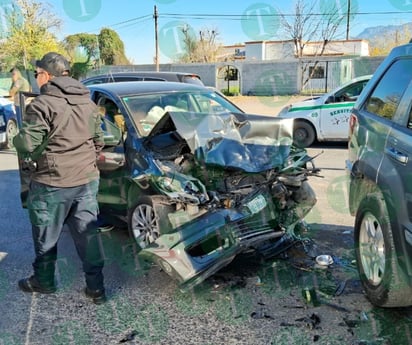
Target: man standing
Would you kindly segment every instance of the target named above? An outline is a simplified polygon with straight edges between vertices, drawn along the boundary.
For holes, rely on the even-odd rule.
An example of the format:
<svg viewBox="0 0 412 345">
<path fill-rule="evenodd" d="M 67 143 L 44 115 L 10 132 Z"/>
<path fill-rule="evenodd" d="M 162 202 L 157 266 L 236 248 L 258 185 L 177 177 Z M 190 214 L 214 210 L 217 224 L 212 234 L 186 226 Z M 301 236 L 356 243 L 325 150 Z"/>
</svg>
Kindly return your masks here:
<svg viewBox="0 0 412 345">
<path fill-rule="evenodd" d="M 23 91 L 30 91 L 30 86 L 27 80 L 22 76 L 20 70 L 15 67 L 10 70 L 12 82 L 9 92 L 9 95 L 12 101 L 14 101 L 15 105 L 18 105 L 18 92 Z"/>
<path fill-rule="evenodd" d="M 96 165 L 96 158 L 103 146 L 103 133 L 101 129 L 101 120 L 96 105 L 91 101 L 88 89 L 76 80 L 68 76 L 70 69 L 68 61 L 58 53 L 51 52 L 44 55 L 42 59 L 35 62 L 36 67 L 35 76 L 41 93 L 27 107 L 21 130 L 14 139 L 16 149 L 21 157 L 36 157 L 32 163 L 34 167 L 30 184 L 27 205 L 31 222 L 35 253 L 35 259 L 33 265 L 34 275 L 19 281 L 19 288 L 25 292 L 54 293 L 56 289 L 54 275 L 57 256 L 57 243 L 64 225 L 68 226 L 79 256 L 82 261 L 86 284 L 85 294 L 97 304 L 103 303 L 106 299 L 103 281 L 103 261 L 100 250 L 96 223 L 98 211 L 97 197 L 99 178 L 99 172 Z"/>
</svg>

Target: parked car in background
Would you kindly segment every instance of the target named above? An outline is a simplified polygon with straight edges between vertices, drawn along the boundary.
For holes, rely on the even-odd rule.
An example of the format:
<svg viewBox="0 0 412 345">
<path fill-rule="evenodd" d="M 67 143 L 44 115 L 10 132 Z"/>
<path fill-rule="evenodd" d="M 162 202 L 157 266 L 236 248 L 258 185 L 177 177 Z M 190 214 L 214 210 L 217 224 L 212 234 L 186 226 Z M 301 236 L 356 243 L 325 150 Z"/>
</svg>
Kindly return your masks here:
<svg viewBox="0 0 412 345">
<path fill-rule="evenodd" d="M 0 148 L 14 148 L 12 141 L 18 130 L 16 113 L 14 105 L 10 100 L 4 97 L 0 97 Z"/>
<path fill-rule="evenodd" d="M 412 305 L 412 141 L 412 44 L 395 47 L 378 68 L 356 102 L 349 121 L 349 156 L 347 162 L 347 170 L 350 176 L 349 193 L 349 205 L 351 214 L 356 216 L 354 230 L 356 259 L 360 277 L 367 295 L 373 304 L 384 307 L 395 307 Z"/>
<path fill-rule="evenodd" d="M 119 72 L 103 74 L 94 76 L 81 80 L 82 83 L 87 86 L 96 84 L 116 82 L 141 81 L 166 81 L 187 83 L 192 84 L 204 86 L 199 75 L 191 73 L 175 72 L 167 72 L 145 71 L 141 72 Z"/>
<path fill-rule="evenodd" d="M 348 122 L 351 111 L 359 95 L 371 77 L 371 75 L 368 75 L 356 78 L 332 91 L 319 97 L 313 98 L 284 107 L 278 115 L 281 118 L 294 118 L 294 139 L 295 145 L 302 147 L 307 147 L 313 144 L 315 140 L 322 141 L 348 141 Z"/>
<path fill-rule="evenodd" d="M 266 254 L 282 238 L 293 235 L 294 228 L 316 203 L 316 197 L 307 180 L 307 175 L 313 171 L 305 150 L 292 148 L 293 120 L 245 114 L 223 96 L 206 87 L 170 82 L 121 82 L 88 86 L 92 96 L 104 117 L 105 147 L 97 162 L 101 173 L 98 200 L 102 218 L 111 224 L 127 226 L 131 236 L 141 250 L 140 255 L 156 263 L 186 288 L 197 284 L 230 262 L 239 253 L 264 246 Z"/>
</svg>

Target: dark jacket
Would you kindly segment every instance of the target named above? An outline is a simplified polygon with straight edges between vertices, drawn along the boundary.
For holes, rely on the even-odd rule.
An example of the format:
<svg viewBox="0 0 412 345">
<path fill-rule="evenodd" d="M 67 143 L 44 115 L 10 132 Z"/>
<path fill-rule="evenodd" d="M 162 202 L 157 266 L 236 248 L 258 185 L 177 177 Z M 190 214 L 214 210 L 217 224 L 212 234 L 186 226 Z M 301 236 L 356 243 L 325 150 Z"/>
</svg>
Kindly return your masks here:
<svg viewBox="0 0 412 345">
<path fill-rule="evenodd" d="M 40 94 L 27 106 L 22 127 L 13 142 L 20 156 L 31 154 L 46 139 L 53 128 L 58 127 L 39 158 L 35 158 L 39 169 L 31 175 L 33 180 L 47 185 L 58 187 L 72 187 L 82 185 L 98 178 L 99 174 L 96 164 L 96 159 L 103 146 L 103 133 L 101 129 L 101 119 L 96 106 L 90 99 L 89 90 L 78 81 L 70 77 L 64 76 L 54 78 L 40 88 Z"/>
</svg>

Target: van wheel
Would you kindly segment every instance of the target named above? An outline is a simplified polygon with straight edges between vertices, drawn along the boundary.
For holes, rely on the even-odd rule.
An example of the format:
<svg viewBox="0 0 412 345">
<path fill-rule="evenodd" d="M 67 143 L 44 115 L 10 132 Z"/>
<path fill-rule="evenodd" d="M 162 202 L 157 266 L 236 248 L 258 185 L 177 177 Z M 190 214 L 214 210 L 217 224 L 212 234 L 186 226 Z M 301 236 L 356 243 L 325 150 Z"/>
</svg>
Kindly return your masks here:
<svg viewBox="0 0 412 345">
<path fill-rule="evenodd" d="M 312 145 L 315 140 L 316 133 L 312 125 L 304 121 L 295 121 L 294 126 L 293 137 L 293 141 L 296 146 L 302 148 L 308 147 L 308 146 Z"/>
<path fill-rule="evenodd" d="M 18 128 L 16 122 L 13 120 L 9 120 L 7 124 L 6 132 L 7 138 L 7 143 L 6 141 L 7 148 L 12 149 L 14 148 L 13 140 L 15 136 L 16 136 L 18 132 Z"/>
<path fill-rule="evenodd" d="M 138 200 L 133 207 L 129 210 L 128 221 L 129 233 L 135 240 L 139 247 L 143 249 L 152 243 L 160 236 L 159 221 L 154 209 L 152 197 L 148 196 L 141 196 Z"/>
<path fill-rule="evenodd" d="M 392 230 L 388 213 L 383 197 L 380 193 L 374 193 L 367 196 L 361 203 L 356 214 L 355 225 L 355 247 L 356 259 L 360 278 L 368 298 L 372 304 L 382 307 L 399 307 L 412 305 L 412 288 L 408 286 L 407 279 L 402 270 L 399 266 L 394 244 Z"/>
</svg>

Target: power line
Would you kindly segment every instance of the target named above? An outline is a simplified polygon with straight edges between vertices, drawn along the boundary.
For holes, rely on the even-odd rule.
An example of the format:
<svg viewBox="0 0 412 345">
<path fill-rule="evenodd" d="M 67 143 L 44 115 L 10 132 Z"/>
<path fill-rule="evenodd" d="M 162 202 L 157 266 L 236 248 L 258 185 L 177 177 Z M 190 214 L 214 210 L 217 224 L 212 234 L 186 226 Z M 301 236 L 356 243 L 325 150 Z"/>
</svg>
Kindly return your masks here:
<svg viewBox="0 0 412 345">
<path fill-rule="evenodd" d="M 236 20 L 243 20 L 246 18 L 269 17 L 285 17 L 308 16 L 327 16 L 336 15 L 336 11 L 332 13 L 304 13 L 300 14 L 282 13 L 273 13 L 265 14 L 261 13 L 257 14 L 250 14 L 246 15 L 242 14 L 192 14 L 170 13 L 165 13 L 159 14 L 159 17 L 168 18 L 177 18 L 200 19 L 208 19 L 212 18 L 219 19 L 217 18 Z M 411 14 L 412 11 L 395 11 L 373 12 L 357 12 L 351 11 L 351 15 L 386 15 L 407 14 Z"/>
<path fill-rule="evenodd" d="M 140 23 L 138 22 L 143 22 L 153 18 L 151 17 L 153 17 L 150 13 L 149 15 L 145 15 L 143 16 L 137 17 L 123 21 L 112 24 L 109 24 L 105 26 L 108 27 L 113 27 L 122 26 L 119 28 L 123 28 L 131 26 Z M 88 31 L 90 33 L 95 32 L 100 30 L 101 28 L 97 29 Z"/>
<path fill-rule="evenodd" d="M 158 18 L 187 19 L 203 20 L 206 19 L 216 19 L 239 20 L 245 20 L 246 18 L 269 17 L 294 17 L 299 16 L 299 14 L 283 13 L 261 14 L 248 14 L 247 16 L 243 14 L 215 14 L 211 13 L 201 14 L 193 14 L 171 13 L 158 13 Z M 120 26 L 126 24 L 124 27 L 131 26 L 141 21 L 144 21 L 149 19 L 153 19 L 153 14 L 148 14 L 142 16 L 133 18 L 123 21 L 106 25 L 109 27 L 113 27 Z M 372 12 L 357 12 L 351 11 L 351 16 L 360 15 L 386 15 L 407 14 L 411 14 L 412 11 L 394 11 Z M 314 13 L 300 14 L 302 16 L 327 16 L 336 15 L 336 11 L 335 13 Z M 98 29 L 93 31 L 100 30 Z"/>
</svg>

